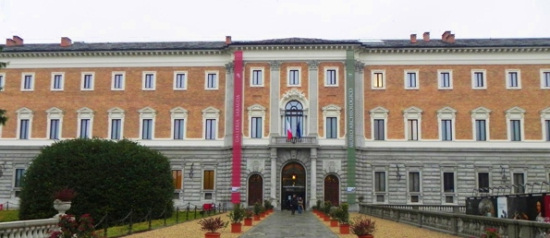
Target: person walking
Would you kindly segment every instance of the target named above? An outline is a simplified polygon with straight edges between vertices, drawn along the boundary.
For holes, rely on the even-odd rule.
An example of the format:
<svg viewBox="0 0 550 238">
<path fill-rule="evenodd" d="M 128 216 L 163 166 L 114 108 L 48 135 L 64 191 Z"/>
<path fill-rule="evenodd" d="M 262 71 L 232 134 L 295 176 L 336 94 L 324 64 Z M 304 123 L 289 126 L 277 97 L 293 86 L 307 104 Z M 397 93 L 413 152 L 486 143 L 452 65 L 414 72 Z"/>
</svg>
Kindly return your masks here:
<svg viewBox="0 0 550 238">
<path fill-rule="evenodd" d="M 301 214 L 304 209 L 303 202 L 303 201 L 302 197 L 298 197 L 297 202 L 297 206 L 298 214 Z"/>
<path fill-rule="evenodd" d="M 291 214 L 294 215 L 297 208 L 297 199 L 296 194 L 293 194 L 292 198 L 290 202 Z"/>
</svg>

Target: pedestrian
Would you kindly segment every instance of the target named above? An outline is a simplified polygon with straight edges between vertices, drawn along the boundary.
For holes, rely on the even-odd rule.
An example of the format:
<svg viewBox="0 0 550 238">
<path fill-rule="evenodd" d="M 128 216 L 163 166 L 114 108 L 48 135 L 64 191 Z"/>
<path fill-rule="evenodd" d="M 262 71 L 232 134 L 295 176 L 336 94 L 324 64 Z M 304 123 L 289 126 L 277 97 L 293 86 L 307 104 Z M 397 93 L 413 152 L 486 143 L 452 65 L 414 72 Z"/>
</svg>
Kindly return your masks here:
<svg viewBox="0 0 550 238">
<path fill-rule="evenodd" d="M 291 214 L 294 215 L 297 208 L 297 199 L 296 194 L 293 194 L 292 198 L 290 202 Z"/>
<path fill-rule="evenodd" d="M 301 214 L 304 209 L 303 202 L 303 201 L 302 197 L 298 197 L 297 202 L 298 215 L 299 214 Z"/>
</svg>

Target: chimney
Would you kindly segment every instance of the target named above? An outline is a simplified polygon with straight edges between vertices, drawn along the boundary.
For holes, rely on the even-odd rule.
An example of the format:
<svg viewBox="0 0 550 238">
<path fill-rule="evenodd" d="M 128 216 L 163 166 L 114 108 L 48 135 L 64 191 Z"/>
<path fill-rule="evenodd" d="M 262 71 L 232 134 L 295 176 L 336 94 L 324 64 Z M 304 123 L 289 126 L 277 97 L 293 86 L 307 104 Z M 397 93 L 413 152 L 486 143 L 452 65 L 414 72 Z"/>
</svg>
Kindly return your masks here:
<svg viewBox="0 0 550 238">
<path fill-rule="evenodd" d="M 417 35 L 415 34 L 411 34 L 410 37 L 410 42 L 412 43 L 416 43 L 417 41 Z"/>
<path fill-rule="evenodd" d="M 68 47 L 72 45 L 72 40 L 70 38 L 66 37 L 62 37 L 61 40 L 61 42 L 60 46 L 63 47 Z"/>
<path fill-rule="evenodd" d="M 450 43 L 455 43 L 455 34 L 451 34 L 447 37 L 447 41 L 445 42 Z"/>
<path fill-rule="evenodd" d="M 17 45 L 15 44 L 17 43 L 13 40 L 8 38 L 6 40 L 6 47 L 9 47 Z"/>
<path fill-rule="evenodd" d="M 442 41 L 445 41 L 446 42 L 448 37 L 451 33 L 451 31 L 445 31 L 442 35 Z"/>
<path fill-rule="evenodd" d="M 423 41 L 428 42 L 430 41 L 430 33 L 428 32 L 424 32 L 423 35 Z"/>
<path fill-rule="evenodd" d="M 15 45 L 20 46 L 24 45 L 23 44 L 23 39 L 21 37 L 17 36 L 13 36 L 13 40 L 15 43 Z"/>
<path fill-rule="evenodd" d="M 225 44 L 228 45 L 232 43 L 231 36 L 226 36 Z"/>
</svg>

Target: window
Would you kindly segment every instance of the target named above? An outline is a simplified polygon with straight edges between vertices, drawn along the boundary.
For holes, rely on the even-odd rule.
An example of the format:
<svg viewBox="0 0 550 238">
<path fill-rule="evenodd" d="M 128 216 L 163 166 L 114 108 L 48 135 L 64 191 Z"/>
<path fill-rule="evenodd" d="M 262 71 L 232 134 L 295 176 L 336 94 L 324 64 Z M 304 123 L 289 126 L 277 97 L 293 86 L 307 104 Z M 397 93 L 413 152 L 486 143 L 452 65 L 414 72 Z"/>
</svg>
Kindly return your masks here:
<svg viewBox="0 0 550 238">
<path fill-rule="evenodd" d="M 111 119 L 111 128 L 110 139 L 115 140 L 119 140 L 121 139 L 122 125 L 122 120 L 120 119 Z"/>
<path fill-rule="evenodd" d="M 80 122 L 80 133 L 79 138 L 91 138 L 90 135 L 90 119 L 81 119 Z"/>
<path fill-rule="evenodd" d="M 338 135 L 337 133 L 338 129 L 337 122 L 337 117 L 326 117 L 326 138 L 329 139 L 336 139 Z"/>
<path fill-rule="evenodd" d="M 510 120 L 510 125 L 511 141 L 520 141 L 522 140 L 521 135 L 522 134 L 521 129 L 521 121 L 519 120 Z"/>
<path fill-rule="evenodd" d="M 379 203 L 382 203 L 386 201 L 386 176 L 386 172 L 382 171 L 379 171 L 375 172 L 375 181 L 374 179 L 375 185 L 375 201 Z"/>
<path fill-rule="evenodd" d="M 385 71 L 375 70 L 376 71 L 372 71 L 372 89 L 385 89 Z"/>
<path fill-rule="evenodd" d="M 546 141 L 550 141 L 550 120 L 544 120 L 544 124 L 545 138 Z"/>
<path fill-rule="evenodd" d="M 410 119 L 408 120 L 407 121 L 408 131 L 407 136 L 408 134 L 407 139 L 412 141 L 416 141 L 419 139 L 418 120 L 416 119 Z"/>
<path fill-rule="evenodd" d="M 207 73 L 206 78 L 206 89 L 218 89 L 218 75 L 219 74 L 210 72 L 211 73 Z"/>
<path fill-rule="evenodd" d="M 155 79 L 156 74 L 153 72 L 144 72 L 143 75 L 143 90 L 155 90 L 155 83 L 156 85 Z"/>
<path fill-rule="evenodd" d="M 325 86 L 338 86 L 337 75 L 337 70 L 335 69 L 327 69 L 325 72 Z"/>
<path fill-rule="evenodd" d="M 263 70 L 261 69 L 252 69 L 252 73 L 251 71 L 252 77 L 251 82 L 251 86 L 263 86 L 264 83 L 263 78 Z"/>
<path fill-rule="evenodd" d="M 175 72 L 174 75 L 174 90 L 183 90 L 187 89 L 187 73 L 185 72 Z"/>
<path fill-rule="evenodd" d="M 23 177 L 26 171 L 26 170 L 22 168 L 19 168 L 15 169 L 14 187 L 15 188 L 21 188 L 23 185 Z"/>
<path fill-rule="evenodd" d="M 516 70 L 507 70 L 506 73 L 506 88 L 509 89 L 520 89 L 521 87 L 520 72 Z"/>
<path fill-rule="evenodd" d="M 385 120 L 381 119 L 376 119 L 375 118 L 373 127 L 374 136 L 374 140 L 385 140 Z"/>
<path fill-rule="evenodd" d="M 112 82 L 111 89 L 114 90 L 124 90 L 125 86 L 125 74 L 122 72 L 113 72 L 112 77 Z"/>
<path fill-rule="evenodd" d="M 418 77 L 418 72 L 416 71 L 405 71 L 405 89 L 417 89 L 419 88 Z"/>
<path fill-rule="evenodd" d="M 475 89 L 486 89 L 487 85 L 486 86 L 485 71 L 483 70 L 475 70 L 473 71 L 472 72 L 472 88 Z"/>
<path fill-rule="evenodd" d="M 153 135 L 153 120 L 151 119 L 143 119 L 142 122 L 142 128 L 141 139 L 146 140 L 151 140 Z"/>
<path fill-rule="evenodd" d="M 251 120 L 251 129 L 250 134 L 251 132 L 251 138 L 262 138 L 262 118 L 260 117 L 252 117 Z"/>
<path fill-rule="evenodd" d="M 546 89 L 550 89 L 550 70 L 541 70 L 541 88 Z M 1 83 L 0 85 L 1 87 Z"/>
<path fill-rule="evenodd" d="M 439 89 L 452 89 L 452 84 L 451 71 L 438 71 L 439 75 L 439 79 L 438 82 Z"/>
<path fill-rule="evenodd" d="M 487 133 L 486 124 L 486 120 L 475 120 L 475 131 L 476 141 L 487 141 Z"/>
<path fill-rule="evenodd" d="M 22 80 L 21 90 L 24 91 L 33 91 L 34 89 L 34 73 L 24 73 L 22 77 L 23 77 Z"/>
<path fill-rule="evenodd" d="M 92 73 L 83 73 L 82 76 L 82 81 L 81 90 L 93 90 L 94 88 L 94 78 Z"/>
<path fill-rule="evenodd" d="M 490 184 L 489 183 L 489 173 L 487 172 L 479 172 L 477 177 L 478 181 L 477 180 L 478 187 L 478 191 L 481 192 L 488 193 L 489 191 Z"/>
<path fill-rule="evenodd" d="M 60 120 L 58 119 L 51 119 L 50 122 L 49 126 L 50 128 L 49 139 L 53 139 L 55 140 L 59 139 L 60 125 Z"/>
<path fill-rule="evenodd" d="M 445 199 L 445 203 L 454 203 L 455 184 L 454 173 L 452 172 L 444 172 L 443 175 L 443 187 Z"/>
<path fill-rule="evenodd" d="M 288 72 L 288 85 L 291 86 L 299 86 L 300 84 L 300 71 L 297 69 L 290 69 Z"/>
<path fill-rule="evenodd" d="M 422 110 L 418 108 L 413 106 L 414 107 L 407 108 L 404 112 L 405 134 L 405 138 L 410 141 L 417 141 L 421 139 L 421 124 Z"/>
<path fill-rule="evenodd" d="M 184 138 L 184 127 L 185 129 L 184 119 L 174 119 L 174 124 L 173 139 L 178 140 L 183 140 Z"/>
<path fill-rule="evenodd" d="M 90 109 L 85 107 L 78 110 L 77 109 L 78 117 L 78 122 L 77 137 L 80 138 L 92 138 L 92 132 L 93 118 L 94 112 Z"/>
<path fill-rule="evenodd" d="M 408 182 L 409 200 L 412 203 L 416 203 L 420 202 L 420 173 L 418 172 L 409 172 Z"/>
<path fill-rule="evenodd" d="M 183 189 L 183 174 L 182 170 L 172 170 L 173 184 L 175 190 L 179 190 Z"/>
<path fill-rule="evenodd" d="M 0 72 L 0 91 L 4 91 L 5 83 L 5 74 L 1 74 Z"/>
<path fill-rule="evenodd" d="M 203 190 L 214 190 L 214 170 L 204 170 L 203 179 Z"/>
<path fill-rule="evenodd" d="M 507 124 L 508 128 L 508 137 L 510 141 L 520 141 L 524 138 L 523 133 L 523 121 L 525 110 L 521 108 L 517 107 L 514 107 L 506 111 Z"/>
<path fill-rule="evenodd" d="M 453 132 L 452 124 L 452 120 L 441 120 L 441 140 L 446 141 L 452 141 L 453 135 L 452 130 Z"/>
<path fill-rule="evenodd" d="M 437 111 L 438 113 L 439 122 L 440 128 L 440 137 L 442 141 L 450 141 L 454 140 L 454 121 L 456 112 L 457 111 L 449 107 L 445 107 Z"/>
<path fill-rule="evenodd" d="M 48 123 L 47 132 L 47 138 L 51 139 L 52 140 L 57 140 L 61 138 L 62 125 L 63 111 L 57 108 L 54 107 L 47 110 L 46 109 Z"/>
<path fill-rule="evenodd" d="M 63 90 L 63 76 L 65 76 L 61 73 L 52 73 L 51 90 L 54 91 L 59 91 Z"/>
<path fill-rule="evenodd" d="M 216 139 L 216 120 L 214 119 L 206 119 L 206 122 L 205 127 L 206 125 L 205 134 L 205 139 L 210 140 L 212 140 Z"/>
<path fill-rule="evenodd" d="M 16 111 L 17 115 L 18 128 L 17 129 L 17 138 L 22 139 L 28 139 L 31 137 L 32 125 L 33 112 L 30 109 L 26 108 L 21 108 Z"/>
<path fill-rule="evenodd" d="M 521 194 L 525 193 L 525 180 L 524 173 L 513 173 L 513 179 L 514 193 L 517 194 Z"/>
<path fill-rule="evenodd" d="M 30 135 L 29 126 L 29 119 L 22 119 L 20 120 L 19 135 L 19 139 L 29 139 L 29 133 Z"/>
</svg>

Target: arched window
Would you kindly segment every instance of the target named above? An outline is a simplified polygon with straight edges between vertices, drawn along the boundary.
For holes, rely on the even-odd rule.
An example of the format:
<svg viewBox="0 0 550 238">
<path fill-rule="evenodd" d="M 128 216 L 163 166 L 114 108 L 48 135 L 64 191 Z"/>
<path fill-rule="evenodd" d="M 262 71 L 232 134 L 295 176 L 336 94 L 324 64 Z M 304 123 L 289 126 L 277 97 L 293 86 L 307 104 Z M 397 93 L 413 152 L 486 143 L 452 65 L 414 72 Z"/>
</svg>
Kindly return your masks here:
<svg viewBox="0 0 550 238">
<path fill-rule="evenodd" d="M 284 135 L 288 137 L 288 131 L 290 130 L 292 134 L 292 137 L 296 137 L 301 138 L 304 134 L 304 128 L 306 128 L 304 124 L 304 113 L 302 104 L 296 100 L 292 100 L 287 103 L 285 107 L 285 111 L 284 118 L 285 116 L 284 125 Z"/>
</svg>

